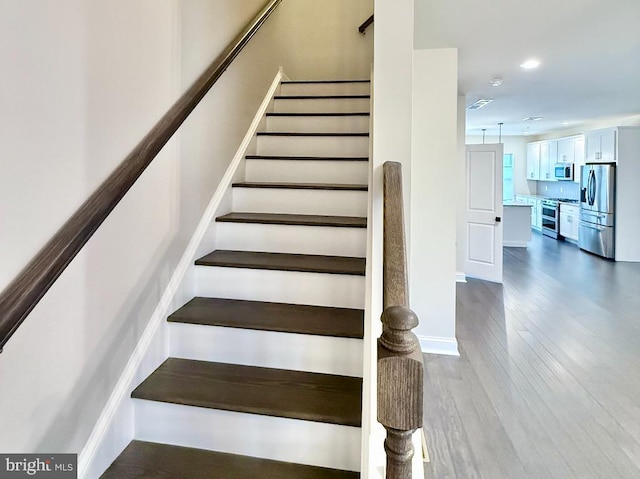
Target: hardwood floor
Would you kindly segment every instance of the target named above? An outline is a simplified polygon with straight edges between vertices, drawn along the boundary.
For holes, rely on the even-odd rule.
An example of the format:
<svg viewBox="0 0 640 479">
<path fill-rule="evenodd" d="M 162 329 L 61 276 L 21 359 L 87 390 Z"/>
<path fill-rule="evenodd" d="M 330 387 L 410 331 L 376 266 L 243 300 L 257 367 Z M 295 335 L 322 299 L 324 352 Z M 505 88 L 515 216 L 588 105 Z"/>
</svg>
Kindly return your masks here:
<svg viewBox="0 0 640 479">
<path fill-rule="evenodd" d="M 530 248 L 505 248 L 504 285 L 470 279 L 467 284 L 457 284 L 457 334 L 461 357 L 425 355 L 425 431 L 431 462 L 425 465 L 425 478 L 454 478 L 611 479 L 640 477 L 640 264 L 611 262 L 581 251 L 576 246 L 535 234 Z"/>
</svg>

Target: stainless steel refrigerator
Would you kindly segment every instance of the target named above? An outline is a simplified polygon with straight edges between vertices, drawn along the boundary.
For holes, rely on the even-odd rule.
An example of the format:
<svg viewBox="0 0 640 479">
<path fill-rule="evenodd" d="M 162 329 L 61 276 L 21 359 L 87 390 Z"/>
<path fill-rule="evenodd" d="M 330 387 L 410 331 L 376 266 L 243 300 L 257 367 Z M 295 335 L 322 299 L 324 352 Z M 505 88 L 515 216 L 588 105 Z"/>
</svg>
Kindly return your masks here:
<svg viewBox="0 0 640 479">
<path fill-rule="evenodd" d="M 604 257 L 613 259 L 615 255 L 615 164 L 587 164 L 581 167 L 581 172 L 579 246 L 582 249 Z"/>
</svg>

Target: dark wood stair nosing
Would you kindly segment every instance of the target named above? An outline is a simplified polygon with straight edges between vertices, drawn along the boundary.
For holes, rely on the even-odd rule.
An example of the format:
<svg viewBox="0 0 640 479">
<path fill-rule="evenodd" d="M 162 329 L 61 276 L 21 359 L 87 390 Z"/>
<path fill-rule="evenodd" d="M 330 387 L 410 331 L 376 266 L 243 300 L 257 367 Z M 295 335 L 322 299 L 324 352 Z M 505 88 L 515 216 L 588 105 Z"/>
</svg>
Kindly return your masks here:
<svg viewBox="0 0 640 479">
<path fill-rule="evenodd" d="M 361 161 L 366 162 L 370 159 L 367 157 L 330 157 L 308 156 L 292 156 L 260 155 L 246 155 L 244 159 L 253 160 L 274 160 L 297 161 Z"/>
<path fill-rule="evenodd" d="M 350 94 L 346 95 L 275 95 L 273 100 L 288 100 L 327 99 L 369 99 L 371 95 L 367 94 Z"/>
<path fill-rule="evenodd" d="M 219 298 L 195 297 L 169 316 L 168 322 L 185 324 L 276 332 L 362 340 L 364 332 L 364 311 L 360 309 L 329 307 Z"/>
<path fill-rule="evenodd" d="M 255 134 L 258 136 L 272 136 L 295 137 L 324 137 L 328 138 L 333 137 L 369 137 L 369 132 L 282 132 L 262 131 Z"/>
<path fill-rule="evenodd" d="M 320 227 L 355 228 L 366 228 L 367 224 L 367 217 L 346 216 L 311 215 L 289 214 L 253 213 L 251 212 L 232 212 L 215 218 L 216 222 L 275 225 L 305 226 Z"/>
<path fill-rule="evenodd" d="M 278 189 L 292 189 L 315 190 L 348 191 L 360 191 L 364 192 L 368 191 L 368 186 L 365 184 L 347 184 L 313 183 L 286 183 L 264 182 L 237 182 L 232 183 L 232 187 L 243 188 L 255 188 Z"/>
<path fill-rule="evenodd" d="M 338 117 L 361 116 L 370 116 L 370 112 L 269 112 L 265 114 L 268 117 L 330 117 Z"/>
<path fill-rule="evenodd" d="M 338 84 L 347 83 L 370 83 L 370 80 L 364 79 L 360 79 L 358 80 L 284 80 L 280 83 L 285 84 L 323 84 L 340 83 Z"/>
<path fill-rule="evenodd" d="M 100 477 L 100 479 L 145 479 L 161 477 L 169 478 L 209 479 L 214 476 L 229 479 L 273 478 L 284 479 L 358 479 L 361 473 L 356 472 L 294 463 L 202 449 L 136 440 L 132 440 L 124 450 Z"/>
<path fill-rule="evenodd" d="M 330 374 L 195 360 L 169 357 L 131 393 L 131 398 L 179 405 L 315 422 L 354 427 L 361 427 L 362 395 L 362 378 Z"/>
<path fill-rule="evenodd" d="M 366 258 L 322 255 L 297 254 L 227 250 L 214 250 L 214 251 L 196 260 L 194 265 L 209 267 L 221 267 L 245 269 L 250 269 L 327 274 L 335 274 L 353 276 L 364 276 L 366 268 Z"/>
</svg>

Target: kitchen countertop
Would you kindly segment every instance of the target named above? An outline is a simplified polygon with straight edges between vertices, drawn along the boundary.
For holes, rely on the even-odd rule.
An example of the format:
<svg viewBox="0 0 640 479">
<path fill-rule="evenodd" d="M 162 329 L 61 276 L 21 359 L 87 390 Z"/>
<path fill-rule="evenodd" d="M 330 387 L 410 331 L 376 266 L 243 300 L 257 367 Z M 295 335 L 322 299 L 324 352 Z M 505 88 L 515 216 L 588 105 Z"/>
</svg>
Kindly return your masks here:
<svg viewBox="0 0 640 479">
<path fill-rule="evenodd" d="M 538 195 L 528 194 L 524 194 L 516 193 L 516 196 L 521 196 L 542 200 L 549 199 L 559 201 L 560 203 L 573 204 L 580 206 L 579 205 L 579 200 L 571 201 L 561 201 L 556 198 L 551 198 Z"/>
<path fill-rule="evenodd" d="M 532 205 L 526 203 L 515 201 L 505 201 L 507 202 L 503 202 L 503 206 L 508 207 L 531 207 Z"/>
</svg>

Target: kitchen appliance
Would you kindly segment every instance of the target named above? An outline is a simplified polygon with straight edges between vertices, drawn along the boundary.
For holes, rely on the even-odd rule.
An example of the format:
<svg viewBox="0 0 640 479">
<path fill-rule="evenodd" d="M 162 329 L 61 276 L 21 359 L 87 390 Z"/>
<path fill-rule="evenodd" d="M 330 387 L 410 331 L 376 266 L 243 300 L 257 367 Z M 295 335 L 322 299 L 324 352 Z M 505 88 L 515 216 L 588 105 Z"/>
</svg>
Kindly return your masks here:
<svg viewBox="0 0 640 479">
<path fill-rule="evenodd" d="M 559 230 L 559 204 L 558 200 L 546 199 L 541 200 L 542 214 L 542 234 L 558 240 Z"/>
<path fill-rule="evenodd" d="M 574 177 L 574 168 L 573 163 L 556 163 L 554 169 L 554 178 L 557 180 L 565 180 L 572 181 Z"/>
<path fill-rule="evenodd" d="M 586 164 L 581 168 L 581 172 L 579 246 L 582 249 L 607 258 L 615 258 L 615 252 L 615 164 Z"/>
</svg>

